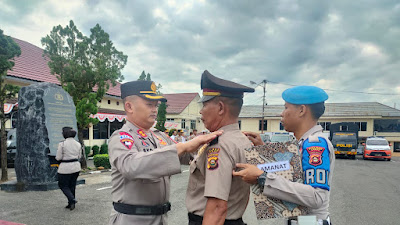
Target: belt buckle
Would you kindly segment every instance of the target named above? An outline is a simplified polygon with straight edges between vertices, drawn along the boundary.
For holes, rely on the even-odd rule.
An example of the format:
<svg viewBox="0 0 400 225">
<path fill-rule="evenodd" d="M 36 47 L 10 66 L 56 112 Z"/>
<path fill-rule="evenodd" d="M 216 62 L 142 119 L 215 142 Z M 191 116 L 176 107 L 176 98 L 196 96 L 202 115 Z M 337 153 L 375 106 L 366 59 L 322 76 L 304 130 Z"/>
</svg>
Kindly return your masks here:
<svg viewBox="0 0 400 225">
<path fill-rule="evenodd" d="M 162 205 L 163 207 L 162 208 L 163 214 L 168 212 L 171 208 L 171 206 L 170 202 L 167 202 Z"/>
</svg>

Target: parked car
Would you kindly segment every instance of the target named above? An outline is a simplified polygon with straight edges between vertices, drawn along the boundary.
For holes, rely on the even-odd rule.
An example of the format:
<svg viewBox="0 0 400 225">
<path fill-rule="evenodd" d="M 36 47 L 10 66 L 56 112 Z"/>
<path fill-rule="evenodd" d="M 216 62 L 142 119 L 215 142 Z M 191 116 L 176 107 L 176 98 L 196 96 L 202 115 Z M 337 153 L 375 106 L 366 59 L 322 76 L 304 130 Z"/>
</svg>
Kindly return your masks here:
<svg viewBox="0 0 400 225">
<path fill-rule="evenodd" d="M 376 158 L 381 159 L 385 159 L 389 161 L 391 160 L 391 151 L 390 146 L 388 142 L 385 138 L 373 136 L 374 137 L 368 137 L 365 144 L 362 145 L 364 145 L 364 149 L 363 158 L 366 159 Z"/>
<path fill-rule="evenodd" d="M 16 156 L 16 129 L 12 129 L 7 132 L 7 166 L 10 167 L 14 167 L 14 164 Z"/>
</svg>

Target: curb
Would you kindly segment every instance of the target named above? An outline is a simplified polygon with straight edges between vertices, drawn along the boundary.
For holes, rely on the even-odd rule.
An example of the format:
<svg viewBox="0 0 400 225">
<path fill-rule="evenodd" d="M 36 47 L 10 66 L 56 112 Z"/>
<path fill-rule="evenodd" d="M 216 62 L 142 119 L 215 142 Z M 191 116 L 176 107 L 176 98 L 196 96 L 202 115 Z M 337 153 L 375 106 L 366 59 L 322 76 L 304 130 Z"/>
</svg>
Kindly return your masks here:
<svg viewBox="0 0 400 225">
<path fill-rule="evenodd" d="M 106 169 L 102 170 L 90 171 L 88 172 L 80 173 L 80 175 L 95 174 L 97 174 L 107 172 L 111 172 L 111 169 Z"/>
</svg>

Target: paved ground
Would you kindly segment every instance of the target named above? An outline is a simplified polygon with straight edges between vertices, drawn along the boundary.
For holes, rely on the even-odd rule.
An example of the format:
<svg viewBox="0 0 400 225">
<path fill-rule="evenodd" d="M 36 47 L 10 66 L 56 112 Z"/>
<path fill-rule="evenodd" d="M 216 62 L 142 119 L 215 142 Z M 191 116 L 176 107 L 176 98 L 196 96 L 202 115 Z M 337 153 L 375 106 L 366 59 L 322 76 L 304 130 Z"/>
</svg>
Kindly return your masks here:
<svg viewBox="0 0 400 225">
<path fill-rule="evenodd" d="M 340 225 L 356 224 L 371 225 L 381 224 L 390 225 L 400 224 L 399 220 L 400 184 L 400 158 L 394 158 L 391 162 L 370 160 L 365 161 L 358 157 L 357 160 L 340 159 L 336 160 L 330 207 L 333 223 Z M 78 203 L 77 207 L 73 212 L 63 208 L 66 204 L 66 199 L 60 191 L 9 193 L 0 191 L 0 220 L 5 220 L 33 225 L 53 224 L 58 225 L 66 224 L 71 225 L 91 225 L 106 224 L 111 209 L 110 184 L 110 172 L 84 175 L 79 176 L 86 179 L 87 185 L 78 185 L 77 190 Z M 173 207 L 169 215 L 169 221 L 171 225 L 187 224 L 186 208 L 184 202 L 188 177 L 188 166 L 182 166 L 182 173 L 172 177 L 171 198 Z M 279 225 L 284 223 L 281 221 L 265 221 L 259 222 L 255 220 L 254 205 L 250 203 L 243 219 L 250 225 L 256 224 Z"/>
</svg>

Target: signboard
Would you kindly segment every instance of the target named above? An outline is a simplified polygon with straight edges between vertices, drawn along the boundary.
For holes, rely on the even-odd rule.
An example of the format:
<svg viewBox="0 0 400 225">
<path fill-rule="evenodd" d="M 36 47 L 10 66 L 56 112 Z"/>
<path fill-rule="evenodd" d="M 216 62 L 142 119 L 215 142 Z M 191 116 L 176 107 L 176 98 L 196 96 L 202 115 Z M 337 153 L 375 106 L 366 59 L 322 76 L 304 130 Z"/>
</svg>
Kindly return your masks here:
<svg viewBox="0 0 400 225">
<path fill-rule="evenodd" d="M 62 128 L 67 126 L 71 127 L 77 131 L 76 113 L 74 104 L 72 99 L 68 93 L 61 88 L 47 88 L 44 92 L 43 101 L 44 105 L 45 123 L 47 128 L 49 141 L 49 147 L 50 151 L 49 155 L 55 156 L 56 155 L 59 142 L 64 140 L 62 133 Z M 78 139 L 76 135 L 76 141 Z"/>
</svg>

